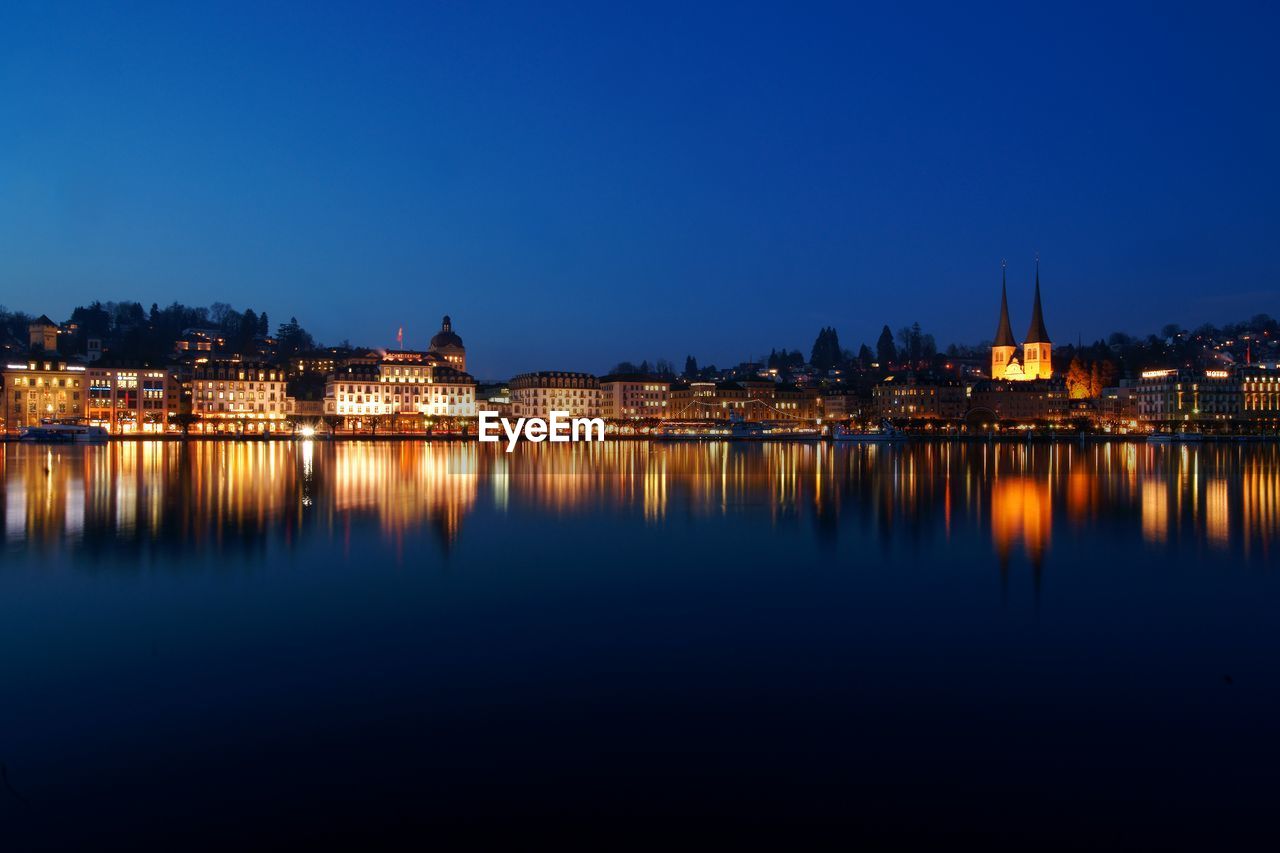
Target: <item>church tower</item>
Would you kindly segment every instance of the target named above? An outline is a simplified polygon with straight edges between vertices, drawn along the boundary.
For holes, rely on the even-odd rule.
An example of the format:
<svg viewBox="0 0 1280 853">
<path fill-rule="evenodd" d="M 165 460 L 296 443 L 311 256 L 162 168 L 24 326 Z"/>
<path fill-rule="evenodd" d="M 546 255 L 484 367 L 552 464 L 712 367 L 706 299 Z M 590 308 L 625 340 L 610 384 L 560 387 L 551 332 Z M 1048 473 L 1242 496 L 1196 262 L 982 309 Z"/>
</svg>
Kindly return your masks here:
<svg viewBox="0 0 1280 853">
<path fill-rule="evenodd" d="M 1051 342 L 1044 323 L 1041 302 L 1039 275 L 1039 261 L 1037 257 L 1036 265 L 1034 302 L 1030 327 L 1023 343 L 1023 368 L 1027 379 L 1050 379 L 1053 374 L 1051 356 Z"/>
<path fill-rule="evenodd" d="M 991 379 L 1004 379 L 1016 352 L 1017 346 L 1011 330 L 1007 300 L 1006 274 L 1005 269 L 1006 265 L 1002 260 L 1002 291 L 1000 317 L 997 330 L 991 352 Z"/>
</svg>

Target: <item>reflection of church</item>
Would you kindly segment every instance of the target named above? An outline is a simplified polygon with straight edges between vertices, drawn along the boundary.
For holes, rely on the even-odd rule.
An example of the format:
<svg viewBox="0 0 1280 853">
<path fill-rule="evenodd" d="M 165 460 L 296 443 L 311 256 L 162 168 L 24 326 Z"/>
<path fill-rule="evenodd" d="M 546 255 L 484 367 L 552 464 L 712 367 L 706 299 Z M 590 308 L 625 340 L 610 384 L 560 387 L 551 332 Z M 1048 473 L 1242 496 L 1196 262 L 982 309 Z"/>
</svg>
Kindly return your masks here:
<svg viewBox="0 0 1280 853">
<path fill-rule="evenodd" d="M 1039 264 L 1037 259 L 1035 281 L 1034 301 L 1030 327 L 1022 345 L 1022 357 L 1021 362 L 1017 355 L 1018 346 L 1013 336 L 1010 323 L 1005 278 L 1002 270 L 1002 293 L 999 326 L 992 346 L 991 378 L 1016 381 L 1052 378 L 1051 343 L 1044 322 L 1042 313 L 1039 278 Z"/>
</svg>

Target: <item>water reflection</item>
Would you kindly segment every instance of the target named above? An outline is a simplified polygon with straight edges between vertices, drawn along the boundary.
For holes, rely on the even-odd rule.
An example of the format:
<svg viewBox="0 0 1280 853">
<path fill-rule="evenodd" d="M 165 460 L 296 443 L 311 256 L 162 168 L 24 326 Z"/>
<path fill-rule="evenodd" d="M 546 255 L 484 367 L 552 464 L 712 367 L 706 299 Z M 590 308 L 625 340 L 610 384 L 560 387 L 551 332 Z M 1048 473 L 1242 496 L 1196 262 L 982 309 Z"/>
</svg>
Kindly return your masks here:
<svg viewBox="0 0 1280 853">
<path fill-rule="evenodd" d="M 317 443 L 192 441 L 188 442 L 121 442 L 98 447 L 47 447 L 7 444 L 1 457 L 0 523 L 6 548 L 48 551 L 135 548 L 242 550 L 317 532 L 343 541 L 353 524 L 370 523 L 393 544 L 409 532 L 427 528 L 446 552 L 467 535 L 467 520 L 482 506 L 498 514 L 633 513 L 644 524 L 659 527 L 676 519 L 735 515 L 770 525 L 809 524 L 819 541 L 832 541 L 854 527 L 887 544 L 975 533 L 989 541 L 990 552 L 1002 569 L 1021 557 L 1040 572 L 1059 539 L 1104 526 L 1161 548 L 1194 544 L 1265 559 L 1280 528 L 1280 452 L 1272 445 L 1179 447 L 1108 444 L 1095 446 L 938 443 L 888 447 L 867 446 L 610 443 L 572 446 L 524 445 L 514 454 L 471 443 L 370 442 Z"/>
</svg>

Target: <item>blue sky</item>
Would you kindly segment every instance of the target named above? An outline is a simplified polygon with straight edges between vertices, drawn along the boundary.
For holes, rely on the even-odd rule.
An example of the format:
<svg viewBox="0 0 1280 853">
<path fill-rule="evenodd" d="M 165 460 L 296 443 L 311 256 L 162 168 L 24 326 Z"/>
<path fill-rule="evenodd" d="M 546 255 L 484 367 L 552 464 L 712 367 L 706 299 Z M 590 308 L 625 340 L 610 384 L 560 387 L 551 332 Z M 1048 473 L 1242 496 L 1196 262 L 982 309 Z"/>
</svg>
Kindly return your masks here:
<svg viewBox="0 0 1280 853">
<path fill-rule="evenodd" d="M 834 324 L 848 349 L 916 319 L 941 342 L 987 340 L 995 330 L 1001 257 L 1008 257 L 1015 332 L 1027 326 L 1034 254 L 1041 252 L 1047 326 L 1057 341 L 1280 312 L 1277 68 L 1277 14 L 1264 4 L 928 5 L 879 10 L 855 4 L 224 4 L 120 3 L 83 5 L 12 2 L 0 10 L 0 304 L 58 318 L 93 298 L 251 306 L 281 321 L 292 313 L 321 339 L 387 345 L 404 325 L 407 345 L 421 346 L 449 312 L 482 378 L 529 369 L 605 369 L 620 359 L 697 356 L 701 362 L 732 363 L 780 346 L 808 349 L 820 326 Z"/>
</svg>

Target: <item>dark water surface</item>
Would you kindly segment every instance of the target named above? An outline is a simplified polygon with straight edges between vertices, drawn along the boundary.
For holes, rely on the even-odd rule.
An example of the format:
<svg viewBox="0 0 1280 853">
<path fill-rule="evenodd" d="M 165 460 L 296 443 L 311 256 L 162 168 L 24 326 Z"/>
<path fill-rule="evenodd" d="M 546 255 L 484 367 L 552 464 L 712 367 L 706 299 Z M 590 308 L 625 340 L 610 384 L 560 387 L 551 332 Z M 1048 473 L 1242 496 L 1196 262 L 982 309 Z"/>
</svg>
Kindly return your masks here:
<svg viewBox="0 0 1280 853">
<path fill-rule="evenodd" d="M 720 835 L 778 828 L 911 838 L 952 833 L 1121 845 L 1275 830 L 1270 819 L 1280 787 L 1280 454 L 1274 446 L 1013 445 L 917 444 L 900 447 L 614 443 L 592 446 L 521 446 L 514 455 L 474 444 L 191 442 L 53 448 L 4 444 L 0 506 L 0 840 L 93 846 L 350 838 L 567 826 L 634 832 L 698 829 Z"/>
</svg>

